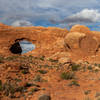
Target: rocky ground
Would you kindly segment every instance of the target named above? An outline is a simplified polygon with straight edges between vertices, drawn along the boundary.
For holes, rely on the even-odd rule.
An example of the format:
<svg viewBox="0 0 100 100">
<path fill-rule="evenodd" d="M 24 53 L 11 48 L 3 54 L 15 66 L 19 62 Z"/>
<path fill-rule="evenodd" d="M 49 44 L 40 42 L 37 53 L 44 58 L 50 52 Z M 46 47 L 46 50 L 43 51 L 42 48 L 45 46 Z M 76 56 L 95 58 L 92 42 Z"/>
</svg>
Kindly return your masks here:
<svg viewBox="0 0 100 100">
<path fill-rule="evenodd" d="M 45 56 L 36 57 L 29 55 L 31 56 L 24 56 L 26 55 L 20 56 L 16 55 L 18 56 L 13 56 L 5 57 L 1 56 L 0 59 L 0 96 L 1 100 L 99 100 L 100 98 L 100 64 L 98 63 L 92 63 L 80 61 L 76 62 L 78 63 L 72 62 L 70 62 L 66 60 L 61 63 L 60 61 L 52 59 L 48 58 L 50 59 L 45 58 Z M 44 96 L 42 99 L 39 97 Z M 46 99 L 45 97 L 46 95 L 47 97 Z"/>
</svg>

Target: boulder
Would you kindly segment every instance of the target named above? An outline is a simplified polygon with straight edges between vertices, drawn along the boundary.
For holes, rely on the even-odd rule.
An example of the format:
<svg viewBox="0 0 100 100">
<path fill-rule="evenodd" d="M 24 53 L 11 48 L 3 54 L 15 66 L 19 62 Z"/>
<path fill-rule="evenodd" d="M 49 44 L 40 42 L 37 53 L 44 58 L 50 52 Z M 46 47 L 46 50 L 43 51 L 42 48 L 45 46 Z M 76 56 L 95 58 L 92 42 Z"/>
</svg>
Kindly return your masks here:
<svg viewBox="0 0 100 100">
<path fill-rule="evenodd" d="M 71 28 L 70 32 L 76 32 L 87 33 L 91 33 L 90 29 L 87 27 L 83 25 L 75 25 Z"/>
<path fill-rule="evenodd" d="M 45 95 L 41 95 L 38 99 L 39 100 L 51 100 L 51 97 L 49 95 L 43 94 Z"/>
<path fill-rule="evenodd" d="M 65 38 L 65 44 L 66 48 L 73 49 L 78 49 L 79 47 L 79 41 L 86 36 L 84 33 L 74 32 L 72 32 L 68 34 Z"/>
</svg>

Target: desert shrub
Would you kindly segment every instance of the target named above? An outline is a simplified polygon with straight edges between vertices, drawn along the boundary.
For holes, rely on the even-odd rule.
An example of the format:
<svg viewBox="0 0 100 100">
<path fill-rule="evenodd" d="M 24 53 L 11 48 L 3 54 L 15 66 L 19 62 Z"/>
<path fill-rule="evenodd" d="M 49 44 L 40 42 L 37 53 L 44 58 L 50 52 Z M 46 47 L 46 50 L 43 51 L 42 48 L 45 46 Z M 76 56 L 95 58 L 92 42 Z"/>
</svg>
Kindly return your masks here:
<svg viewBox="0 0 100 100">
<path fill-rule="evenodd" d="M 46 74 L 48 72 L 45 70 L 38 70 L 38 72 L 42 74 Z"/>
<path fill-rule="evenodd" d="M 75 80 L 74 80 L 68 85 L 70 86 L 74 86 L 72 85 L 79 86 L 80 86 L 78 82 Z"/>
<path fill-rule="evenodd" d="M 100 97 L 100 92 L 96 92 L 95 97 Z"/>
<path fill-rule="evenodd" d="M 98 66 L 98 64 L 96 63 L 94 63 L 94 66 Z"/>
<path fill-rule="evenodd" d="M 15 93 L 18 92 L 23 93 L 26 88 L 27 87 L 17 85 L 17 84 L 7 81 L 8 82 L 5 82 L 2 86 L 2 90 L 5 96 L 8 96 L 12 98 L 15 98 Z"/>
<path fill-rule="evenodd" d="M 39 82 L 43 81 L 42 80 L 42 77 L 40 75 L 36 75 L 34 79 L 34 81 Z"/>
<path fill-rule="evenodd" d="M 17 82 L 21 82 L 22 80 L 17 78 L 13 79 Z"/>
<path fill-rule="evenodd" d="M 88 66 L 88 70 L 92 70 L 93 69 L 92 66 Z"/>
<path fill-rule="evenodd" d="M 86 97 L 85 100 L 93 100 L 89 97 Z"/>
<path fill-rule="evenodd" d="M 34 79 L 34 81 L 39 82 L 47 82 L 47 80 L 44 80 L 40 75 L 36 75 Z"/>
<path fill-rule="evenodd" d="M 41 56 L 40 59 L 40 60 L 44 61 L 45 60 L 45 56 Z"/>
<path fill-rule="evenodd" d="M 52 59 L 50 57 L 49 61 L 52 62 L 58 63 L 58 60 Z"/>
<path fill-rule="evenodd" d="M 29 70 L 30 66 L 26 64 L 25 66 L 25 64 L 21 64 L 20 67 L 21 72 L 24 74 L 28 74 L 29 72 Z"/>
<path fill-rule="evenodd" d="M 100 96 L 99 98 L 96 99 L 99 100 L 100 100 Z"/>
<path fill-rule="evenodd" d="M 0 79 L 0 91 L 2 91 L 2 81 Z"/>
<path fill-rule="evenodd" d="M 33 86 L 33 84 L 32 83 L 28 83 L 28 81 L 25 85 L 26 88 Z"/>
<path fill-rule="evenodd" d="M 49 68 L 50 66 L 46 64 L 42 67 Z"/>
<path fill-rule="evenodd" d="M 17 59 L 19 56 L 10 56 L 5 59 L 5 60 L 10 61 Z"/>
<path fill-rule="evenodd" d="M 86 95 L 90 94 L 91 90 L 88 90 L 84 91 L 84 94 Z"/>
<path fill-rule="evenodd" d="M 100 68 L 100 64 L 98 64 L 99 69 Z"/>
<path fill-rule="evenodd" d="M 72 64 L 71 67 L 72 71 L 76 71 L 79 70 L 80 66 L 79 64 Z"/>
<path fill-rule="evenodd" d="M 29 72 L 29 70 L 25 69 L 24 68 L 21 72 L 23 73 L 21 74 L 28 74 Z"/>
<path fill-rule="evenodd" d="M 0 56 L 0 63 L 3 63 L 4 61 L 4 57 Z"/>
<path fill-rule="evenodd" d="M 94 70 L 95 74 L 96 73 L 100 71 L 97 69 Z"/>
<path fill-rule="evenodd" d="M 33 93 L 39 91 L 39 89 L 37 88 L 32 88 L 31 91 Z"/>
<path fill-rule="evenodd" d="M 75 75 L 73 72 L 65 72 L 61 73 L 61 78 L 65 80 L 67 80 L 74 79 Z"/>
</svg>

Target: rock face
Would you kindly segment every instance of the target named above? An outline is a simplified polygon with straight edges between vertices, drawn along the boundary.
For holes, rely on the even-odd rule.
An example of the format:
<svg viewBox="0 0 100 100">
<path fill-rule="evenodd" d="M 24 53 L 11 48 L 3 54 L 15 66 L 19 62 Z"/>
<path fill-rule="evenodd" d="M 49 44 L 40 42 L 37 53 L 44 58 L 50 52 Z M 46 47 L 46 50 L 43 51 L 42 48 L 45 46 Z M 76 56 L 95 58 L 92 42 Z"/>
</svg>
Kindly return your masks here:
<svg viewBox="0 0 100 100">
<path fill-rule="evenodd" d="M 76 25 L 74 26 L 73 26 L 69 33 L 66 35 L 65 40 L 65 44 L 66 48 L 72 50 L 73 52 L 76 51 L 80 52 L 84 54 L 91 55 L 96 53 L 98 49 L 100 42 L 100 38 L 99 40 L 100 34 L 98 34 L 95 32 L 89 31 L 91 30 L 87 27 L 82 25 Z"/>
<path fill-rule="evenodd" d="M 5 25 L 1 23 L 0 24 L 0 54 L 7 55 L 11 55 L 17 52 L 15 51 L 17 50 L 13 50 L 15 49 L 14 46 L 20 49 L 19 50 L 17 53 L 18 54 L 22 51 L 18 44 L 16 46 L 15 43 L 20 41 L 22 40 L 26 40 L 30 42 L 31 42 L 36 45 L 36 49 L 30 52 L 31 55 L 35 55 L 33 54 L 40 55 L 44 55 L 50 57 L 58 52 L 60 53 L 56 55 L 58 56 L 58 59 L 62 52 L 71 53 L 76 53 L 76 55 L 80 53 L 79 52 L 81 52 L 81 54 L 85 55 L 85 54 L 89 55 L 93 55 L 100 50 L 100 32 L 90 31 L 91 30 L 87 27 L 82 25 L 77 25 L 73 26 L 71 30 L 69 32 L 67 29 L 63 29 L 54 27 L 47 27 L 49 28 L 41 27 L 34 27 L 36 26 L 30 27 L 14 27 Z"/>
<path fill-rule="evenodd" d="M 95 53 L 98 47 L 98 42 L 95 38 L 88 36 L 84 38 L 80 41 L 80 47 L 83 52 L 92 53 L 92 54 Z"/>
<path fill-rule="evenodd" d="M 52 27 L 44 28 L 46 27 L 33 27 L 35 26 L 31 27 L 13 27 L 2 24 L 0 24 L 0 54 L 10 55 L 13 53 L 10 50 L 10 49 L 15 42 L 18 42 L 22 40 L 26 40 L 30 42 L 31 42 L 36 45 L 36 49 L 33 51 L 32 52 L 36 54 L 40 54 L 38 55 L 43 54 L 43 55 L 46 54 L 51 55 L 53 53 L 57 51 L 61 51 L 61 50 L 64 46 L 61 44 L 65 41 L 63 41 L 65 36 L 67 35 L 68 31 L 67 29 L 64 29 Z"/>
<path fill-rule="evenodd" d="M 87 27 L 83 25 L 75 25 L 71 28 L 70 32 L 75 32 L 86 33 L 86 34 L 91 33 L 90 29 Z"/>
<path fill-rule="evenodd" d="M 67 36 L 66 34 L 65 40 L 65 44 L 69 46 L 69 49 L 79 49 L 79 44 L 80 46 L 79 42 L 82 41 L 80 40 L 86 36 L 84 33 L 75 32 L 71 32 L 70 34 L 69 32 Z"/>
</svg>

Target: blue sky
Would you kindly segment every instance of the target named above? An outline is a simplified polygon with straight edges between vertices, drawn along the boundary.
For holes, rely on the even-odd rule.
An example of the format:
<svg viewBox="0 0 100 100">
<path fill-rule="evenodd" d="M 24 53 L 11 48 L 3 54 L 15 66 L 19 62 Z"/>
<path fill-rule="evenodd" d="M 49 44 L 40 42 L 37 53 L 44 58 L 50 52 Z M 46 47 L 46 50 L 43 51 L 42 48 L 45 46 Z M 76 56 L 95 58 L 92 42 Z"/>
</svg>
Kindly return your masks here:
<svg viewBox="0 0 100 100">
<path fill-rule="evenodd" d="M 2 22 L 9 25 L 18 26 L 44 26 L 46 27 L 51 26 L 55 26 L 65 28 L 69 28 L 73 26 L 71 25 L 77 24 L 81 24 L 86 25 L 92 29 L 90 30 L 99 30 L 100 32 L 100 0 L 0 0 L 0 22 Z"/>
</svg>

